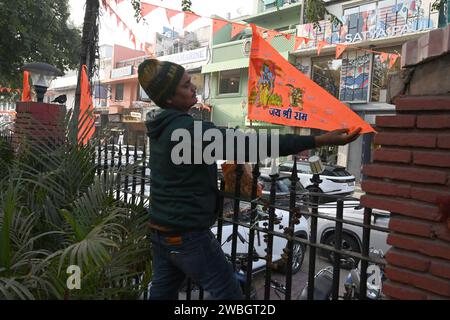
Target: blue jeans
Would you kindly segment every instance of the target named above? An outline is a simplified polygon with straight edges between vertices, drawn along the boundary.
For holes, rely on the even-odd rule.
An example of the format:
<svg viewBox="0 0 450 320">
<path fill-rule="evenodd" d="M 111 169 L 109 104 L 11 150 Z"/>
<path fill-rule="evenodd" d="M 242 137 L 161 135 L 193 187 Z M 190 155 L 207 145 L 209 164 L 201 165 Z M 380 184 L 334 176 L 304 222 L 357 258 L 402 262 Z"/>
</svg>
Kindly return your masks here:
<svg viewBox="0 0 450 320">
<path fill-rule="evenodd" d="M 213 299 L 242 299 L 244 298 L 231 264 L 227 261 L 218 241 L 210 230 L 204 230 L 172 234 L 164 232 L 152 231 L 150 236 L 153 251 L 152 260 L 153 276 L 150 291 L 150 299 L 155 300 L 176 300 L 178 297 L 178 291 L 186 276 L 199 285 L 206 291 L 210 293 Z"/>
</svg>

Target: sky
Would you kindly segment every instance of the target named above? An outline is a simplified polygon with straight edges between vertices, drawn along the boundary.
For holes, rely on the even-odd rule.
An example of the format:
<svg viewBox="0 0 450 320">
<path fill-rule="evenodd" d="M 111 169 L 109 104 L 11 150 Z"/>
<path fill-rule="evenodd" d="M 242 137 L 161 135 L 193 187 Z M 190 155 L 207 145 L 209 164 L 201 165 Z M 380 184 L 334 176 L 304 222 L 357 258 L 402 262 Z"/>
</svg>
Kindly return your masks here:
<svg viewBox="0 0 450 320">
<path fill-rule="evenodd" d="M 113 0 L 111 0 L 111 5 L 128 26 L 132 28 L 138 40 L 152 42 L 155 32 L 161 32 L 164 25 L 169 26 L 164 10 L 160 9 L 154 11 L 146 17 L 146 21 L 136 22 L 133 16 L 134 12 L 130 0 L 126 0 L 116 6 Z M 246 15 L 251 13 L 253 5 L 253 0 L 192 0 L 192 11 L 197 14 L 204 17 L 210 17 L 213 13 L 225 18 L 229 12 L 231 18 Z M 117 23 L 113 17 L 108 16 L 103 8 L 101 8 L 99 44 L 117 44 L 129 47 L 133 46 L 127 33 L 121 28 L 117 27 Z M 69 0 L 71 17 L 76 26 L 82 27 L 85 5 L 85 0 Z M 145 0 L 144 2 L 172 9 L 181 11 L 181 0 Z M 180 15 L 171 19 L 170 24 L 176 31 L 181 31 L 183 17 Z M 210 19 L 204 18 L 196 21 L 190 26 L 186 30 L 194 29 L 205 25 L 210 24 Z"/>
</svg>

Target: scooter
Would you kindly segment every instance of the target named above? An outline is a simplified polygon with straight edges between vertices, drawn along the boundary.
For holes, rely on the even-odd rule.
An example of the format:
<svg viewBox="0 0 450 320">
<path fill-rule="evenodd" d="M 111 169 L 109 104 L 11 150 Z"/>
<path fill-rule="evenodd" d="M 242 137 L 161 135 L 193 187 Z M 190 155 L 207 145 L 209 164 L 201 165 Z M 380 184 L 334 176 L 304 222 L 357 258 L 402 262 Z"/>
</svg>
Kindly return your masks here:
<svg viewBox="0 0 450 320">
<path fill-rule="evenodd" d="M 371 300 L 378 300 L 382 299 L 382 285 L 384 278 L 384 268 L 374 263 L 369 262 L 367 269 L 367 288 L 366 297 Z M 344 295 L 344 299 L 349 300 L 356 300 L 360 290 L 360 288 L 361 260 L 357 267 L 353 267 L 346 279 L 344 285 L 345 292 Z M 384 253 L 380 250 L 372 248 L 369 251 L 369 256 L 372 258 L 384 258 Z"/>
<path fill-rule="evenodd" d="M 332 300 L 333 274 L 333 268 L 331 265 L 320 270 L 314 277 L 314 287 L 313 300 Z M 373 300 L 377 300 L 382 299 L 382 282 L 384 278 L 383 268 L 372 262 L 369 262 L 367 270 L 368 275 L 367 280 L 367 289 L 366 298 Z M 361 261 L 356 268 L 353 258 L 349 261 L 353 261 L 353 267 L 349 273 L 344 283 L 344 294 L 341 298 L 345 300 L 359 300 L 361 265 Z M 278 293 L 286 294 L 286 287 L 275 280 L 271 280 L 271 286 Z M 369 251 L 369 257 L 374 258 L 383 258 L 384 255 L 382 250 L 371 248 Z M 299 300 L 307 300 L 308 282 L 297 298 Z"/>
</svg>

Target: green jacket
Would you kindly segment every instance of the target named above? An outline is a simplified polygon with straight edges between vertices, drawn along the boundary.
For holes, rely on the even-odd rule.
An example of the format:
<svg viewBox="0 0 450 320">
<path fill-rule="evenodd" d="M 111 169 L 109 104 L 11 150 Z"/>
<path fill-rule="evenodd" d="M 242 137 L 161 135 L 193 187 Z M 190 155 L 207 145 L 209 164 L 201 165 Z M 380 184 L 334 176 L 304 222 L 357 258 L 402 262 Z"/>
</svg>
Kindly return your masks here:
<svg viewBox="0 0 450 320">
<path fill-rule="evenodd" d="M 172 148 L 177 145 L 180 141 L 171 141 L 172 132 L 178 128 L 189 129 L 193 138 L 194 119 L 189 114 L 171 109 L 165 109 L 155 119 L 147 122 L 148 134 L 150 141 L 151 198 L 150 211 L 151 222 L 179 230 L 192 230 L 209 228 L 215 223 L 217 216 L 217 210 L 216 206 L 218 193 L 217 182 L 217 164 L 174 164 L 171 159 Z M 313 136 L 300 136 L 288 134 L 279 136 L 279 155 L 284 156 L 297 153 L 303 150 L 314 148 L 315 144 Z M 202 122 L 203 130 L 216 127 L 210 122 Z M 208 143 L 203 143 L 204 148 Z M 192 153 L 196 152 L 193 147 Z M 268 143 L 270 147 L 270 138 Z"/>
</svg>

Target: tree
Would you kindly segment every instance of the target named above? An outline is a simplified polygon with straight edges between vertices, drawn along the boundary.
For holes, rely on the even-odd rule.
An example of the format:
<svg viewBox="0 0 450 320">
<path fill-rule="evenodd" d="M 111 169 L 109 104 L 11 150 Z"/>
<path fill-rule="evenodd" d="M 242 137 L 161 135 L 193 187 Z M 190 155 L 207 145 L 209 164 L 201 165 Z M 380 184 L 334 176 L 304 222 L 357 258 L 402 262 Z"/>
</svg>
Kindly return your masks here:
<svg viewBox="0 0 450 320">
<path fill-rule="evenodd" d="M 45 62 L 55 66 L 61 70 L 66 70 L 76 67 L 79 61 L 80 37 L 80 31 L 74 26 L 69 23 L 68 0 L 19 0 L 11 1 L 0 0 L 0 85 L 17 88 L 21 87 L 22 74 L 20 70 L 26 62 Z"/>
</svg>

